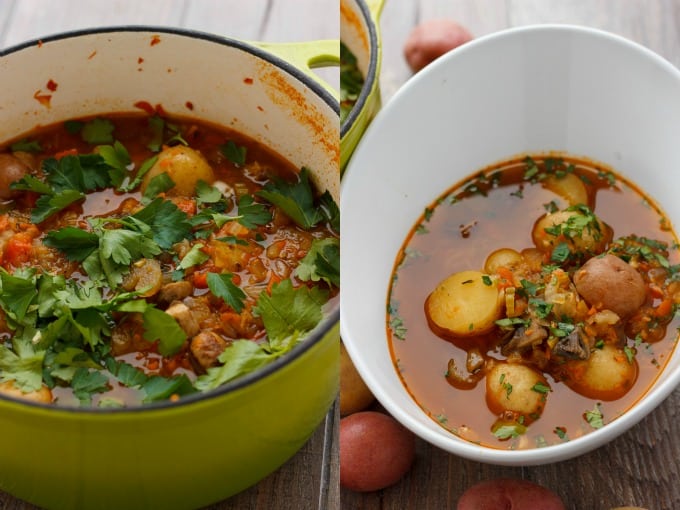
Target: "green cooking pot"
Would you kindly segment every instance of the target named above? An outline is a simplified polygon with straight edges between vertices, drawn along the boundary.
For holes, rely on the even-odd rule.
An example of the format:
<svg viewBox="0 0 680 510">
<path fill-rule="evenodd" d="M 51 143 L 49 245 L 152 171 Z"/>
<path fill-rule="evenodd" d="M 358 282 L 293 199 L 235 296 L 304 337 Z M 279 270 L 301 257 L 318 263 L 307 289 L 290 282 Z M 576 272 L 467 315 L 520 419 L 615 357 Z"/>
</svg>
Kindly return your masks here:
<svg viewBox="0 0 680 510">
<path fill-rule="evenodd" d="M 160 403 L 132 409 L 68 409 L 24 402 L 0 395 L 0 489 L 42 507 L 70 509 L 184 509 L 201 507 L 226 498 L 250 486 L 278 468 L 299 450 L 324 418 L 337 395 L 339 379 L 338 305 L 334 307 L 320 325 L 291 352 L 264 368 L 208 393 L 190 396 L 179 402 Z M 168 114 L 189 116 L 235 129 L 267 145 L 298 167 L 307 166 L 318 189 L 328 190 L 339 204 L 339 107 L 334 93 L 311 77 L 308 68 L 339 59 L 338 40 L 281 46 L 279 53 L 305 69 L 301 69 L 280 57 L 275 46 L 254 44 L 191 31 L 151 27 L 120 27 L 65 33 L 0 51 L 0 143 L 18 137 L 36 127 L 80 116 L 132 111 L 139 100 L 161 105 Z M 48 103 L 35 100 L 36 90 L 52 95 Z M 46 87 L 49 80 L 59 87 L 49 92 Z"/>
<path fill-rule="evenodd" d="M 340 4 L 341 22 L 341 40 L 357 59 L 357 67 L 364 77 L 364 85 L 354 106 L 342 123 L 340 129 L 341 160 L 340 167 L 342 173 L 355 148 L 368 125 L 380 108 L 381 104 L 379 81 L 382 54 L 380 32 L 378 23 L 383 6 L 384 0 L 341 0 Z"/>
</svg>

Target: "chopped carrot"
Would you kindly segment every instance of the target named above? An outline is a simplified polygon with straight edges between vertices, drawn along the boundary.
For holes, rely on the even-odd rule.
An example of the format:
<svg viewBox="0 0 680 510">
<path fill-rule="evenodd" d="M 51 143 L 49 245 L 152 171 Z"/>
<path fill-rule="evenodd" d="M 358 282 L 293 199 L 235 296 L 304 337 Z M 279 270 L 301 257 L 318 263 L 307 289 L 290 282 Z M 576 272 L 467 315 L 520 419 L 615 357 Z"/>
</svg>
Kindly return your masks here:
<svg viewBox="0 0 680 510">
<path fill-rule="evenodd" d="M 193 283 L 194 287 L 201 289 L 203 289 L 208 288 L 207 277 L 207 273 L 205 272 L 195 272 L 193 275 Z"/>
<path fill-rule="evenodd" d="M 274 285 L 274 284 L 279 283 L 283 279 L 275 273 L 272 272 L 266 290 L 269 295 L 271 295 L 272 289 Z"/>
<path fill-rule="evenodd" d="M 17 266 L 28 261 L 30 257 L 33 248 L 32 237 L 26 233 L 20 232 L 10 238 L 8 241 L 3 254 L 3 260 L 14 266 Z"/>
<path fill-rule="evenodd" d="M 175 205 L 183 212 L 192 217 L 196 212 L 196 203 L 194 199 L 181 198 L 174 200 Z"/>
<path fill-rule="evenodd" d="M 78 150 L 75 148 L 71 148 L 73 149 L 69 149 L 58 152 L 54 155 L 54 158 L 58 160 L 66 156 L 73 155 L 78 155 Z"/>
<path fill-rule="evenodd" d="M 660 303 L 658 307 L 654 309 L 654 315 L 657 317 L 663 317 L 668 315 L 672 312 L 673 304 L 673 299 L 667 298 Z"/>
</svg>

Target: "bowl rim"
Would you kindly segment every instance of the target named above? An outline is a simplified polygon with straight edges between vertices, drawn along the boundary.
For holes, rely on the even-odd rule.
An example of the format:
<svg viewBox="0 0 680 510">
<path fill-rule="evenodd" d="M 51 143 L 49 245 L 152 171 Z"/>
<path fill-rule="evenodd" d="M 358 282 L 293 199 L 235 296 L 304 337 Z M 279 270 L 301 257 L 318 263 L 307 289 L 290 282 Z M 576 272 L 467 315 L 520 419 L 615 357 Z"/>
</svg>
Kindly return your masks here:
<svg viewBox="0 0 680 510">
<path fill-rule="evenodd" d="M 175 402 L 168 400 L 122 408 L 106 408 L 63 406 L 33 402 L 0 394 L 0 407 L 6 402 L 30 409 L 48 411 L 52 414 L 60 413 L 74 415 L 110 415 L 135 414 L 180 408 L 218 398 L 252 386 L 268 378 L 284 367 L 293 363 L 322 341 L 339 321 L 339 299 L 321 321 L 305 338 L 289 352 L 263 367 L 211 390 L 190 394 Z M 35 38 L 0 50 L 0 59 L 27 49 L 47 43 L 86 36 L 111 33 L 141 33 L 166 34 L 193 39 L 197 39 L 240 50 L 259 58 L 281 69 L 308 87 L 328 105 L 335 113 L 339 115 L 339 104 L 332 94 L 312 78 L 299 69 L 293 64 L 253 44 L 237 39 L 193 29 L 175 27 L 148 25 L 114 25 L 91 28 L 69 30 L 39 38 Z"/>
<path fill-rule="evenodd" d="M 340 323 L 340 333 L 346 348 L 358 371 L 376 398 L 391 415 L 422 439 L 450 453 L 483 463 L 512 466 L 545 464 L 569 459 L 593 450 L 607 443 L 639 422 L 666 399 L 680 384 L 680 368 L 659 383 L 660 372 L 653 387 L 648 389 L 628 410 L 602 428 L 566 442 L 539 448 L 520 450 L 509 450 L 483 446 L 465 440 L 452 434 L 447 435 L 437 429 L 430 429 L 419 419 L 395 404 L 385 384 L 376 380 L 363 359 L 355 337 L 357 333 L 347 322 L 347 317 L 341 312 Z M 370 133 L 381 128 L 381 119 L 401 103 L 403 96 L 408 97 L 410 89 L 418 87 L 420 82 L 429 80 L 431 72 L 442 66 L 454 66 L 459 56 L 476 51 L 478 46 L 535 33 L 547 32 L 552 33 L 557 31 L 615 43 L 627 51 L 631 51 L 654 63 L 676 79 L 680 87 L 680 70 L 659 54 L 637 42 L 609 31 L 583 25 L 546 23 L 524 25 L 506 28 L 477 38 L 455 49 L 429 64 L 403 84 L 390 101 L 378 114 L 359 143 L 353 157 L 346 169 L 341 184 L 341 205 L 345 196 L 343 192 L 354 173 L 358 173 L 363 144 L 371 138 Z M 408 395 L 416 406 L 421 407 L 413 397 Z M 417 415 L 428 418 L 422 411 Z M 676 345 L 673 352 L 679 350 L 680 346 Z"/>
<path fill-rule="evenodd" d="M 374 84 L 378 81 L 379 55 L 380 51 L 379 46 L 379 37 L 377 24 L 373 18 L 369 8 L 364 0 L 353 0 L 359 8 L 368 29 L 369 45 L 369 64 L 362 89 L 357 100 L 348 115 L 341 124 L 340 129 L 340 137 L 341 139 L 348 133 L 359 117 L 374 90 Z"/>
</svg>

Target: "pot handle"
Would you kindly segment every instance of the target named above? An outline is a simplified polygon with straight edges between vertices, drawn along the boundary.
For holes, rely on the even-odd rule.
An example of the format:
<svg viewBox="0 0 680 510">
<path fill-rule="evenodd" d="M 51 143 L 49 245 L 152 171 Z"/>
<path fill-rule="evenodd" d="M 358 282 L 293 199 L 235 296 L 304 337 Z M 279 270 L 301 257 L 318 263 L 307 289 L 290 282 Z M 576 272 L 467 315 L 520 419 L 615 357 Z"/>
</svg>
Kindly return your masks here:
<svg viewBox="0 0 680 510">
<path fill-rule="evenodd" d="M 337 100 L 339 100 L 340 94 L 336 89 L 313 72 L 314 68 L 333 66 L 340 66 L 340 40 L 317 40 L 311 41 L 287 43 L 280 43 L 258 42 L 253 44 L 260 48 L 273 54 L 291 64 L 314 80 L 325 89 Z"/>
<path fill-rule="evenodd" d="M 381 15 L 385 0 L 365 0 L 365 2 L 373 19 L 374 23 L 378 21 Z"/>
</svg>

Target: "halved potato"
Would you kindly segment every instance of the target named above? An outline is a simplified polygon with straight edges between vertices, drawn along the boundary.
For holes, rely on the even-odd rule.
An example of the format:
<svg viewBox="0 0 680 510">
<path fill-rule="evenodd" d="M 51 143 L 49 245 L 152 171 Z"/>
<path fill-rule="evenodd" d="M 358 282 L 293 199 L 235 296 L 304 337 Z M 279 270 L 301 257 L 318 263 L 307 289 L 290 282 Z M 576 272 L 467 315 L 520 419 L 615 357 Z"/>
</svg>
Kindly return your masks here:
<svg viewBox="0 0 680 510">
<path fill-rule="evenodd" d="M 523 423 L 527 424 L 539 418 L 544 410 L 550 388 L 546 379 L 541 373 L 528 366 L 516 363 L 496 362 L 489 370 L 486 376 L 486 399 L 489 409 L 494 413 L 499 415 L 507 410 L 525 417 Z"/>
<path fill-rule="evenodd" d="M 492 274 L 496 273 L 499 268 L 503 267 L 511 270 L 517 267 L 523 262 L 523 258 L 521 254 L 515 250 L 510 248 L 501 248 L 491 253 L 487 258 L 484 265 L 485 272 Z"/>
<path fill-rule="evenodd" d="M 496 281 L 486 274 L 479 271 L 468 270 L 452 274 L 437 285 L 425 302 L 425 311 L 431 326 L 439 334 L 461 337 L 474 336 L 489 332 L 494 326 L 496 320 L 500 318 L 502 310 L 500 293 Z"/>
<path fill-rule="evenodd" d="M 559 176 L 555 175 L 550 175 L 542 181 L 542 186 L 559 195 L 567 201 L 569 206 L 582 204 L 589 205 L 589 199 L 586 187 L 582 180 L 576 175 L 572 173 L 567 173 Z"/>
<path fill-rule="evenodd" d="M 628 392 L 635 382 L 638 374 L 638 367 L 635 358 L 631 358 L 621 349 L 606 343 L 601 349 L 593 349 L 588 360 L 568 362 L 563 368 L 562 373 L 566 375 L 564 383 L 578 393 L 589 398 L 608 401 L 620 398 Z"/>
</svg>

